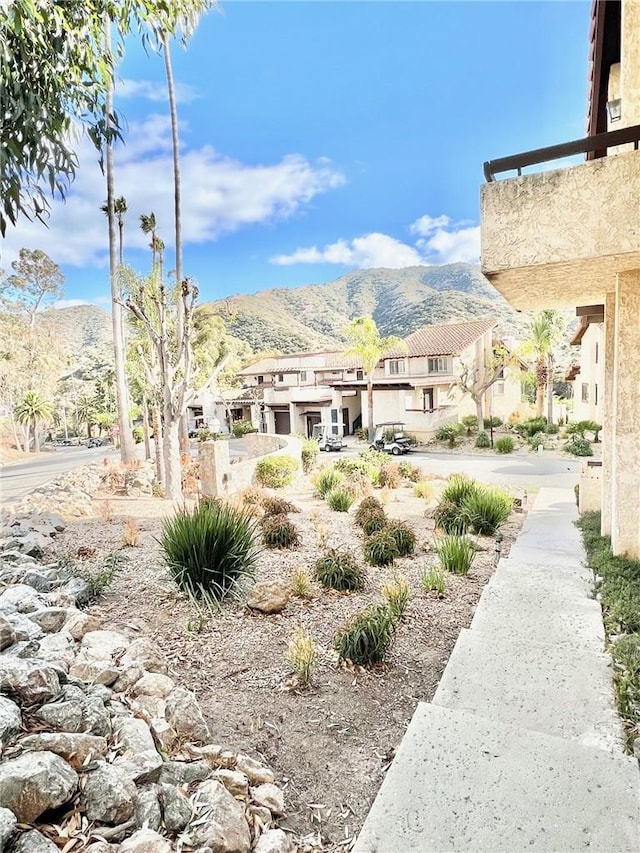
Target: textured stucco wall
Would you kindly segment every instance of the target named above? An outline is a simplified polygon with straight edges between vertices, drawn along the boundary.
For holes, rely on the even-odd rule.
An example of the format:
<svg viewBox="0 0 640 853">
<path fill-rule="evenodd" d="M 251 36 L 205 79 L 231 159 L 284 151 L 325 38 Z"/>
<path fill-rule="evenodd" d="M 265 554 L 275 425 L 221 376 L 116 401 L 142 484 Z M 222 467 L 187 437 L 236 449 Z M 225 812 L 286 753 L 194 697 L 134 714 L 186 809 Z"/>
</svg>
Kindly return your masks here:
<svg viewBox="0 0 640 853">
<path fill-rule="evenodd" d="M 625 0 L 622 5 L 621 71 L 620 88 L 622 114 L 621 121 L 615 126 L 632 126 L 640 123 L 640 0 Z"/>
<path fill-rule="evenodd" d="M 594 323 L 589 326 L 582 339 L 580 346 L 580 371 L 574 383 L 574 404 L 572 421 L 593 420 L 599 424 L 603 423 L 603 416 L 605 389 L 605 371 L 604 367 L 605 355 L 604 328 L 603 324 Z M 582 387 L 585 383 L 588 387 L 588 402 L 582 402 Z"/>
<path fill-rule="evenodd" d="M 301 462 L 302 441 L 296 437 L 262 434 L 250 434 L 245 438 L 250 440 L 251 452 L 262 451 L 259 455 L 240 460 L 230 460 L 228 441 L 207 441 L 199 444 L 200 479 L 200 491 L 203 496 L 221 497 L 231 495 L 242 489 L 255 484 L 255 470 L 258 460 L 267 456 L 289 455 Z"/>
<path fill-rule="evenodd" d="M 482 220 L 482 269 L 500 291 L 515 307 L 524 308 L 582 304 L 603 294 L 603 284 L 619 271 L 640 267 L 640 150 L 611 157 L 602 158 L 576 166 L 485 184 L 481 190 Z"/>
</svg>

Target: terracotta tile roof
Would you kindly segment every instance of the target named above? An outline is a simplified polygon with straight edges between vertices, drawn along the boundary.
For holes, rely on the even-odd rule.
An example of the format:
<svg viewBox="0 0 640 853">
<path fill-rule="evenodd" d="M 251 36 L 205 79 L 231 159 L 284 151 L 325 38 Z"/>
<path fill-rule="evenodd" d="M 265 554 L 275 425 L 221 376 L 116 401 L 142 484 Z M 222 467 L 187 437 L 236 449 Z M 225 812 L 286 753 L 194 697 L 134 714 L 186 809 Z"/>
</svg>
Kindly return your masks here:
<svg viewBox="0 0 640 853">
<path fill-rule="evenodd" d="M 384 357 L 392 357 L 406 355 L 417 357 L 423 356 L 434 356 L 457 355 L 497 325 L 496 319 L 461 323 L 423 326 L 405 339 L 409 352 L 403 352 L 399 349 L 390 351 Z"/>
</svg>

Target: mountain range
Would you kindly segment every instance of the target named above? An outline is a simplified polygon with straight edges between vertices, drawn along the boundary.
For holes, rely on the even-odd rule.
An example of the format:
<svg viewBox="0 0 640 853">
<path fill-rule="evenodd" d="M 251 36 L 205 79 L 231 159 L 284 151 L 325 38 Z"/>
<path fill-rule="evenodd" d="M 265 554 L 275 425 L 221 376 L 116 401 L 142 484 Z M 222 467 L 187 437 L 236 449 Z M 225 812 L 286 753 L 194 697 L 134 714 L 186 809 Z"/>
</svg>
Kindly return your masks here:
<svg viewBox="0 0 640 853">
<path fill-rule="evenodd" d="M 401 269 L 368 269 L 349 273 L 329 283 L 265 290 L 249 295 L 243 294 L 207 303 L 207 308 L 223 318 L 231 335 L 248 342 L 254 352 L 276 351 L 282 353 L 339 349 L 345 344 L 344 331 L 350 321 L 359 316 L 372 315 L 382 335 L 406 336 L 423 325 L 494 317 L 498 322 L 497 334 L 525 338 L 528 316 L 515 311 L 482 275 L 478 266 L 464 262 L 441 266 L 418 266 Z M 61 309 L 55 312 L 62 339 L 68 352 L 77 356 L 82 364 L 110 359 L 111 319 L 108 313 L 96 307 L 87 305 Z"/>
</svg>

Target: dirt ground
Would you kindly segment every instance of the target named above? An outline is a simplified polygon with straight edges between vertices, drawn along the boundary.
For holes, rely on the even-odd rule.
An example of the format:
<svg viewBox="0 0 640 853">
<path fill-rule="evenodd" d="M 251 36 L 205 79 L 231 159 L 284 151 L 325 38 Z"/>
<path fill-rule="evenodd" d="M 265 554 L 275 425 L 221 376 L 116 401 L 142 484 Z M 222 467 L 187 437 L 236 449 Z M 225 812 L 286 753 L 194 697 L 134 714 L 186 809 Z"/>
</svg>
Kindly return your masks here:
<svg viewBox="0 0 640 853">
<path fill-rule="evenodd" d="M 288 814 L 284 822 L 316 850 L 349 851 L 418 702 L 431 699 L 461 628 L 469 625 L 483 586 L 493 573 L 494 540 L 479 538 L 480 551 L 468 577 L 448 575 L 444 599 L 424 592 L 419 579 L 422 569 L 433 562 L 433 523 L 425 514 L 425 503 L 407 486 L 387 493 L 387 515 L 406 520 L 419 536 L 416 556 L 396 560 L 396 569 L 407 577 L 413 592 L 387 662 L 373 671 L 353 670 L 339 663 L 331 645 L 333 634 L 355 614 L 380 597 L 380 585 L 393 577 L 393 570 L 367 567 L 367 586 L 362 592 L 340 593 L 318 589 L 309 601 L 293 597 L 281 615 L 252 614 L 240 601 L 229 601 L 202 627 L 187 599 L 177 590 L 164 567 L 158 542 L 162 516 L 173 511 L 169 501 L 96 496 L 97 518 L 71 522 L 57 541 L 56 550 L 77 560 L 78 547 L 97 551 L 83 561 L 87 570 L 96 570 L 105 554 L 121 548 L 126 518 L 133 518 L 139 528 L 139 545 L 123 549 L 129 559 L 108 589 L 92 607 L 112 629 L 125 622 L 152 637 L 168 656 L 172 676 L 196 693 L 217 743 L 261 757 L 273 768 L 286 793 Z M 303 510 L 290 516 L 300 533 L 301 545 L 289 551 L 264 551 L 259 560 L 258 579 L 289 580 L 294 567 L 303 566 L 311 576 L 314 562 L 324 552 L 318 539 L 324 537 L 327 547 L 349 547 L 361 558 L 363 536 L 353 521 L 353 513 L 334 513 L 314 493 L 308 477 L 283 492 Z M 319 662 L 311 688 L 301 691 L 292 690 L 285 654 L 289 640 L 300 624 L 309 630 L 319 650 Z M 523 514 L 513 514 L 503 529 L 505 554 L 521 526 Z"/>
</svg>

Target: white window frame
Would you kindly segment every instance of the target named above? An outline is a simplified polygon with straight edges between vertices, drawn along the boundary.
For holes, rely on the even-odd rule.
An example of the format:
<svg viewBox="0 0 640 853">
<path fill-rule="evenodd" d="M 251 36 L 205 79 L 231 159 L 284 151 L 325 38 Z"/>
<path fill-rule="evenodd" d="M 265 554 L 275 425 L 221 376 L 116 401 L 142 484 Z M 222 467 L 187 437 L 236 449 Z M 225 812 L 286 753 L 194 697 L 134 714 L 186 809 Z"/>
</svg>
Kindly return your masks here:
<svg viewBox="0 0 640 853">
<path fill-rule="evenodd" d="M 450 367 L 449 358 L 445 356 L 441 356 L 437 357 L 428 357 L 428 374 L 447 374 L 451 372 Z"/>
<path fill-rule="evenodd" d="M 388 374 L 393 376 L 406 374 L 406 363 L 404 359 L 392 359 L 388 361 Z"/>
</svg>

